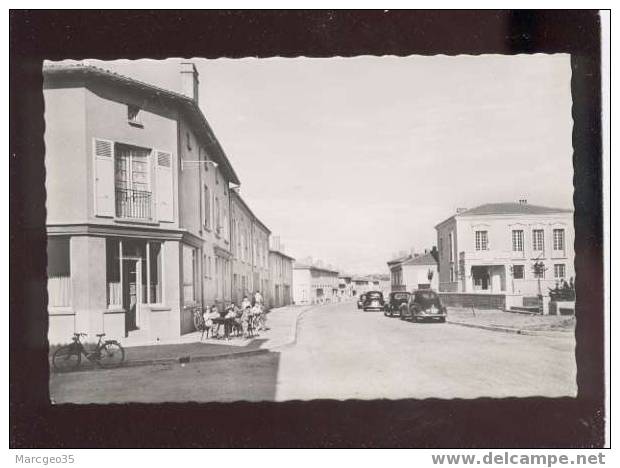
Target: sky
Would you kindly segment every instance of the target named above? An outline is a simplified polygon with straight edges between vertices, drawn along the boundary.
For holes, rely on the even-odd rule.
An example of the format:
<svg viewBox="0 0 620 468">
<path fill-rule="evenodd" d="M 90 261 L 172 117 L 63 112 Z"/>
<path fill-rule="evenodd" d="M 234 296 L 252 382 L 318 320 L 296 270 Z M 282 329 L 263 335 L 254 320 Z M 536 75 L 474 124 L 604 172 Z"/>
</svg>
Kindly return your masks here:
<svg viewBox="0 0 620 468">
<path fill-rule="evenodd" d="M 287 252 L 296 258 L 313 257 L 352 273 L 388 273 L 386 262 L 400 251 L 423 251 L 437 244 L 434 226 L 462 207 L 471 208 L 484 203 L 514 201 L 524 198 L 532 204 L 572 209 L 572 129 L 569 55 L 518 55 L 375 57 L 365 56 L 352 58 L 192 59 L 200 74 L 200 106 L 241 180 L 241 194 L 257 216 L 280 238 Z M 155 85 L 180 91 L 179 58 L 162 61 L 89 61 L 94 64 Z"/>
</svg>

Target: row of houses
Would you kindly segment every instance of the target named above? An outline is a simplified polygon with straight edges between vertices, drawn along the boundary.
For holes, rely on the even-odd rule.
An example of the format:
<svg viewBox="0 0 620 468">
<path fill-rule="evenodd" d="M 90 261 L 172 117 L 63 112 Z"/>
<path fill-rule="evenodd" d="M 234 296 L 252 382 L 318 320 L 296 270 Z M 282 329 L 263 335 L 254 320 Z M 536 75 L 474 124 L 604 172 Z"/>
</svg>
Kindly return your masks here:
<svg viewBox="0 0 620 468">
<path fill-rule="evenodd" d="M 369 291 L 376 290 L 387 292 L 389 288 L 389 277 L 382 275 L 356 276 L 344 272 L 340 272 L 334 267 L 324 265 L 320 262 L 313 262 L 310 257 L 303 261 L 295 262 L 293 266 L 293 278 L 294 290 L 293 297 L 294 303 L 303 305 L 312 304 L 325 304 L 349 301 L 356 297 Z"/>
<path fill-rule="evenodd" d="M 272 306 L 288 305 L 292 300 L 292 259 L 272 239 L 270 230 L 257 218 L 239 192 L 240 181 L 199 106 L 199 76 L 193 63 L 181 63 L 180 78 L 182 92 L 170 91 L 98 68 L 81 64 L 44 65 L 44 78 L 48 259 L 49 343 L 67 342 L 74 332 L 102 333 L 125 342 L 172 340 L 194 330 L 193 313 L 206 305 L 225 305 L 259 289 Z"/>
<path fill-rule="evenodd" d="M 523 305 L 523 298 L 547 294 L 548 290 L 574 278 L 574 241 L 573 210 L 547 207 L 528 204 L 527 199 L 514 203 L 489 203 L 470 209 L 460 209 L 453 215 L 436 225 L 437 246 L 423 254 L 412 253 L 389 261 L 392 289 L 396 291 L 423 288 L 432 288 L 442 293 L 481 295 L 498 295 L 498 302 L 505 307 Z"/>
</svg>

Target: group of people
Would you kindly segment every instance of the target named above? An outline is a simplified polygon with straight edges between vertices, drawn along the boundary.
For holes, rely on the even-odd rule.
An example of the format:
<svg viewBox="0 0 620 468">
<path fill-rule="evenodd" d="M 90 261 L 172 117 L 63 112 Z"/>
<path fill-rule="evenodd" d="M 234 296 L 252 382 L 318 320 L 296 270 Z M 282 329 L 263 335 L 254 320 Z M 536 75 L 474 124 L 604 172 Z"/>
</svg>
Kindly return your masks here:
<svg viewBox="0 0 620 468">
<path fill-rule="evenodd" d="M 251 301 L 248 296 L 244 296 L 242 301 L 239 306 L 233 303 L 229 304 L 220 312 L 215 305 L 206 309 L 203 313 L 201 342 L 205 336 L 219 338 L 221 329 L 223 329 L 223 338 L 230 339 L 231 335 L 241 336 L 247 338 L 257 335 L 259 331 L 266 330 L 266 311 L 263 302 L 263 297 L 260 291 L 256 291 Z"/>
</svg>

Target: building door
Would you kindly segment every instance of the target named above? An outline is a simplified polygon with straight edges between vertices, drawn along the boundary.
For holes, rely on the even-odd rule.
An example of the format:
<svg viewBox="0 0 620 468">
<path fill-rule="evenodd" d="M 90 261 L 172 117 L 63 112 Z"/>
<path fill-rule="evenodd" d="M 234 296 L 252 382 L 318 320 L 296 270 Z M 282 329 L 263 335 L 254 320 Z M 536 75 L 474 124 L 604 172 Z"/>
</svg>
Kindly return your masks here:
<svg viewBox="0 0 620 468">
<path fill-rule="evenodd" d="M 138 329 L 140 325 L 140 305 L 142 301 L 141 295 L 142 289 L 142 263 L 141 259 L 123 259 L 122 284 L 123 297 L 122 298 L 122 304 L 125 311 L 125 327 L 126 333 Z"/>
<path fill-rule="evenodd" d="M 483 267 L 473 266 L 471 272 L 472 270 L 472 277 L 474 286 L 474 290 L 481 290 L 485 291 L 489 290 L 489 286 L 490 280 L 489 272 L 487 267 Z"/>
</svg>

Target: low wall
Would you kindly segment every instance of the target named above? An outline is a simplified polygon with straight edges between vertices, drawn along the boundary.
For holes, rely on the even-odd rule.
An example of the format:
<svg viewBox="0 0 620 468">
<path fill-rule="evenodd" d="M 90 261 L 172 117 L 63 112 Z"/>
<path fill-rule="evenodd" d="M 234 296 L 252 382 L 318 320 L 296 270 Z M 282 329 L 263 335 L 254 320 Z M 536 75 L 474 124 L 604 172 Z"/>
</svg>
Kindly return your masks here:
<svg viewBox="0 0 620 468">
<path fill-rule="evenodd" d="M 500 309 L 504 310 L 506 307 L 506 296 L 503 294 L 483 294 L 461 293 L 439 293 L 440 298 L 445 306 L 454 307 L 472 307 L 480 309 Z"/>
<path fill-rule="evenodd" d="M 49 317 L 48 334 L 48 341 L 50 345 L 53 345 L 70 343 L 74 333 L 76 332 L 75 319 L 75 314 L 72 312 L 66 312 L 64 313 L 50 313 Z"/>
<path fill-rule="evenodd" d="M 550 301 L 549 306 L 549 315 L 575 315 L 575 301 Z"/>
</svg>

